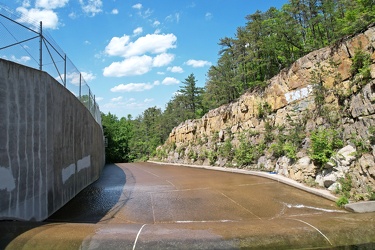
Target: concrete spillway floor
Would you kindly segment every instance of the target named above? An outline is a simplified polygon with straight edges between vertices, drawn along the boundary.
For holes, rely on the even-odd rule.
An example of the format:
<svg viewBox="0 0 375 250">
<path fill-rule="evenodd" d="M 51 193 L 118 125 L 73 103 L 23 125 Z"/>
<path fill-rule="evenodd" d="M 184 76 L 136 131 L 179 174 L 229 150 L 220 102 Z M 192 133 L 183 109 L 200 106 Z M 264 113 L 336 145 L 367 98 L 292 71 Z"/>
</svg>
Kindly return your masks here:
<svg viewBox="0 0 375 250">
<path fill-rule="evenodd" d="M 0 222 L 0 248 L 13 249 L 211 249 L 263 248 L 284 249 L 318 248 L 329 249 L 350 246 L 357 249 L 375 249 L 375 213 L 367 213 L 363 214 L 351 213 L 339 208 L 331 201 L 272 180 L 255 176 L 176 166 L 147 163 L 131 163 L 127 164 L 108 165 L 104 168 L 101 178 L 84 190 L 65 206 L 44 222 Z"/>
</svg>

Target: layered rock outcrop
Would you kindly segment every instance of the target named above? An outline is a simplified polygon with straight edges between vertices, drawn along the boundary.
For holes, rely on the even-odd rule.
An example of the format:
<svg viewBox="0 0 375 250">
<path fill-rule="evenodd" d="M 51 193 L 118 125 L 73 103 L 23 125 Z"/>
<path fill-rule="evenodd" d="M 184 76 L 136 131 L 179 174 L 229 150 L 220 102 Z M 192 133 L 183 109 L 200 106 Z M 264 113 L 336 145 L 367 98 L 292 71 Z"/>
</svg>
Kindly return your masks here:
<svg viewBox="0 0 375 250">
<path fill-rule="evenodd" d="M 351 188 L 350 192 L 352 199 L 371 199 L 375 189 L 375 119 L 375 27 L 370 27 L 364 32 L 342 40 L 333 46 L 314 51 L 303 57 L 271 79 L 264 91 L 244 93 L 237 101 L 210 111 L 200 119 L 185 121 L 173 129 L 166 143 L 158 149 L 159 160 L 167 162 L 212 165 L 227 167 L 242 167 L 277 172 L 295 180 L 312 185 L 318 185 L 336 192 L 340 190 L 344 179 L 350 179 Z M 337 131 L 342 141 L 341 149 L 337 149 L 328 162 L 321 165 L 311 158 L 311 134 L 319 129 L 328 129 Z M 353 64 L 360 53 L 369 62 L 356 69 Z M 243 160 L 248 157 L 248 161 Z"/>
</svg>

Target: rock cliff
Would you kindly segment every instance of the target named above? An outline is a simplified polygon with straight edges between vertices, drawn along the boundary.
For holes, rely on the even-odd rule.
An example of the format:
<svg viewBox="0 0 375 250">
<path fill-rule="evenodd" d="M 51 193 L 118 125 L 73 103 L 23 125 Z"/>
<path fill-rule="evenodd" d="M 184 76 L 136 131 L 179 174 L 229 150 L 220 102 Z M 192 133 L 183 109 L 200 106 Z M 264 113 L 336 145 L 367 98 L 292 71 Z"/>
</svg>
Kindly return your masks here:
<svg viewBox="0 0 375 250">
<path fill-rule="evenodd" d="M 375 183 L 375 51 L 375 29 L 373 25 L 363 32 L 343 39 L 334 45 L 310 53 L 300 59 L 271 79 L 264 90 L 245 93 L 237 101 L 210 111 L 200 119 L 185 121 L 173 129 L 166 143 L 157 149 L 159 160 L 166 162 L 211 165 L 226 167 L 237 167 L 276 172 L 303 183 L 329 189 L 339 194 L 346 192 L 346 196 L 356 200 L 374 199 Z"/>
</svg>

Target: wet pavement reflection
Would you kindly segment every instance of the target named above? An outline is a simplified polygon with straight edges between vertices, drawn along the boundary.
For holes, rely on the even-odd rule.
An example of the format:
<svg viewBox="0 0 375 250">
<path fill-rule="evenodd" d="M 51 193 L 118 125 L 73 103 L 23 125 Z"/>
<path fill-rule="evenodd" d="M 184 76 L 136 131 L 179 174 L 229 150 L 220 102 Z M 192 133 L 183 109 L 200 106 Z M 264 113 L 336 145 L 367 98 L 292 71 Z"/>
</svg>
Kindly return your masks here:
<svg viewBox="0 0 375 250">
<path fill-rule="evenodd" d="M 108 165 L 104 168 L 100 177 L 97 181 L 87 187 L 78 194 L 69 202 L 46 220 L 46 222 L 83 222 L 96 223 L 103 219 L 115 206 L 118 202 L 126 182 L 126 176 L 123 170 L 115 164 Z"/>
</svg>

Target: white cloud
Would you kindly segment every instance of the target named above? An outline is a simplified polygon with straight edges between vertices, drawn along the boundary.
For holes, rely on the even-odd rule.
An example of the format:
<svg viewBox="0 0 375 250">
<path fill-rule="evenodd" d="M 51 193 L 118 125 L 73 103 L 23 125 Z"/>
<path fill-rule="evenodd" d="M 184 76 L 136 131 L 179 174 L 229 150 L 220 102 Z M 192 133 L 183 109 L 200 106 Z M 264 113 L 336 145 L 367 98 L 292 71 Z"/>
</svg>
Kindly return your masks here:
<svg viewBox="0 0 375 250">
<path fill-rule="evenodd" d="M 107 46 L 106 45 L 105 51 L 108 55 L 115 56 L 122 56 L 125 52 L 126 46 L 130 40 L 130 37 L 124 34 L 122 37 L 113 37 Z"/>
<path fill-rule="evenodd" d="M 178 38 L 173 34 L 147 34 L 146 36 L 140 37 L 134 42 L 129 42 L 130 38 L 129 36 L 125 35 L 121 37 L 113 37 L 110 42 L 105 48 L 105 52 L 110 55 L 115 56 L 129 57 L 132 56 L 141 55 L 147 53 L 157 54 L 166 52 L 167 50 L 172 48 L 176 48 L 175 44 Z"/>
<path fill-rule="evenodd" d="M 42 9 L 44 10 L 34 8 L 30 9 L 29 10 L 23 7 L 17 7 L 16 11 L 21 13 L 21 17 L 15 21 L 17 21 L 23 23 L 28 23 L 36 26 L 35 27 L 35 28 L 39 28 L 39 21 L 42 21 L 43 27 L 44 28 L 56 29 L 58 28 L 59 20 L 57 14 L 53 11 L 49 9 Z"/>
<path fill-rule="evenodd" d="M 141 27 L 139 27 L 135 29 L 134 28 L 133 33 L 134 35 L 138 35 L 142 33 L 143 32 L 143 28 Z"/>
<path fill-rule="evenodd" d="M 162 84 L 167 85 L 179 84 L 181 82 L 175 78 L 171 77 L 166 77 L 162 82 Z"/>
<path fill-rule="evenodd" d="M 160 85 L 160 81 L 156 80 L 156 82 L 155 80 L 153 84 L 156 86 Z"/>
<path fill-rule="evenodd" d="M 174 22 L 179 23 L 180 18 L 180 14 L 179 13 L 175 13 L 174 15 L 172 14 L 166 17 L 165 20 L 171 22 L 176 21 Z"/>
<path fill-rule="evenodd" d="M 139 16 L 145 19 L 149 18 L 153 12 L 152 10 L 148 9 L 143 12 L 139 11 L 138 14 Z"/>
<path fill-rule="evenodd" d="M 95 101 L 98 102 L 102 101 L 103 100 L 105 99 L 102 97 L 95 97 Z"/>
<path fill-rule="evenodd" d="M 146 98 L 144 101 L 144 103 L 148 103 L 153 101 L 155 99 L 150 98 Z"/>
<path fill-rule="evenodd" d="M 83 12 L 84 12 L 90 16 L 94 16 L 99 13 L 102 12 L 102 4 L 103 6 L 102 0 L 79 0 L 79 2 L 81 5 Z"/>
<path fill-rule="evenodd" d="M 172 62 L 173 61 L 175 56 L 172 54 L 163 53 L 158 55 L 153 59 L 153 66 L 156 67 L 160 67 L 165 66 Z"/>
<path fill-rule="evenodd" d="M 22 7 L 27 8 L 31 7 L 31 5 L 30 0 L 24 0 L 22 3 Z"/>
<path fill-rule="evenodd" d="M 153 22 L 153 26 L 156 27 L 160 25 L 160 22 L 156 20 L 156 21 Z"/>
<path fill-rule="evenodd" d="M 192 60 L 188 60 L 186 63 L 186 64 L 195 68 L 207 66 L 211 66 L 212 64 L 212 63 L 207 61 L 201 60 L 196 60 L 190 59 Z"/>
<path fill-rule="evenodd" d="M 103 76 L 107 76 L 118 77 L 134 75 L 141 75 L 146 73 L 150 71 L 152 67 L 152 58 L 149 56 L 143 55 L 145 56 L 137 56 L 131 57 L 120 62 L 114 62 L 110 65 L 109 66 L 104 68 Z"/>
<path fill-rule="evenodd" d="M 141 8 L 142 10 L 142 4 L 140 3 L 138 3 L 134 5 L 133 4 L 132 8 L 140 10 Z"/>
<path fill-rule="evenodd" d="M 174 67 L 168 67 L 167 70 L 174 73 L 183 73 L 184 71 L 181 67 L 177 66 L 172 66 Z"/>
<path fill-rule="evenodd" d="M 25 63 L 31 60 L 32 59 L 28 56 L 21 56 L 20 58 L 16 58 L 13 54 L 11 57 L 11 60 L 17 62 L 21 63 Z"/>
<path fill-rule="evenodd" d="M 52 9 L 61 8 L 65 6 L 69 1 L 70 0 L 36 0 L 35 5 L 36 8 L 48 9 Z"/>
<path fill-rule="evenodd" d="M 82 78 L 87 82 L 89 82 L 97 78 L 96 77 L 94 74 L 86 72 L 81 72 Z"/>
<path fill-rule="evenodd" d="M 213 17 L 212 13 L 208 12 L 205 14 L 205 19 L 207 20 L 211 20 Z"/>
<path fill-rule="evenodd" d="M 79 86 L 80 82 L 80 73 L 78 72 L 71 72 L 73 73 L 68 73 L 66 76 L 67 81 L 74 85 Z M 82 78 L 86 83 L 91 81 L 95 79 L 96 77 L 94 74 L 85 72 L 81 72 Z M 62 74 L 61 77 L 64 78 L 64 74 Z M 56 79 L 60 80 L 60 78 L 58 76 Z M 84 84 L 84 82 L 81 83 Z"/>
<path fill-rule="evenodd" d="M 117 15 L 119 13 L 118 9 L 113 9 L 111 12 L 111 14 Z"/>
<path fill-rule="evenodd" d="M 153 85 L 152 84 L 144 83 L 131 83 L 127 84 L 121 84 L 116 86 L 112 88 L 111 89 L 112 92 L 139 92 L 152 89 L 153 87 Z"/>
<path fill-rule="evenodd" d="M 124 98 L 121 96 L 114 98 L 111 99 L 111 102 L 118 102 L 122 100 Z"/>
<path fill-rule="evenodd" d="M 165 75 L 165 72 L 157 72 L 158 75 Z"/>
<path fill-rule="evenodd" d="M 70 17 L 68 18 L 75 19 L 77 18 L 77 14 L 75 12 L 71 12 L 71 14 L 70 12 L 68 16 Z"/>
</svg>

